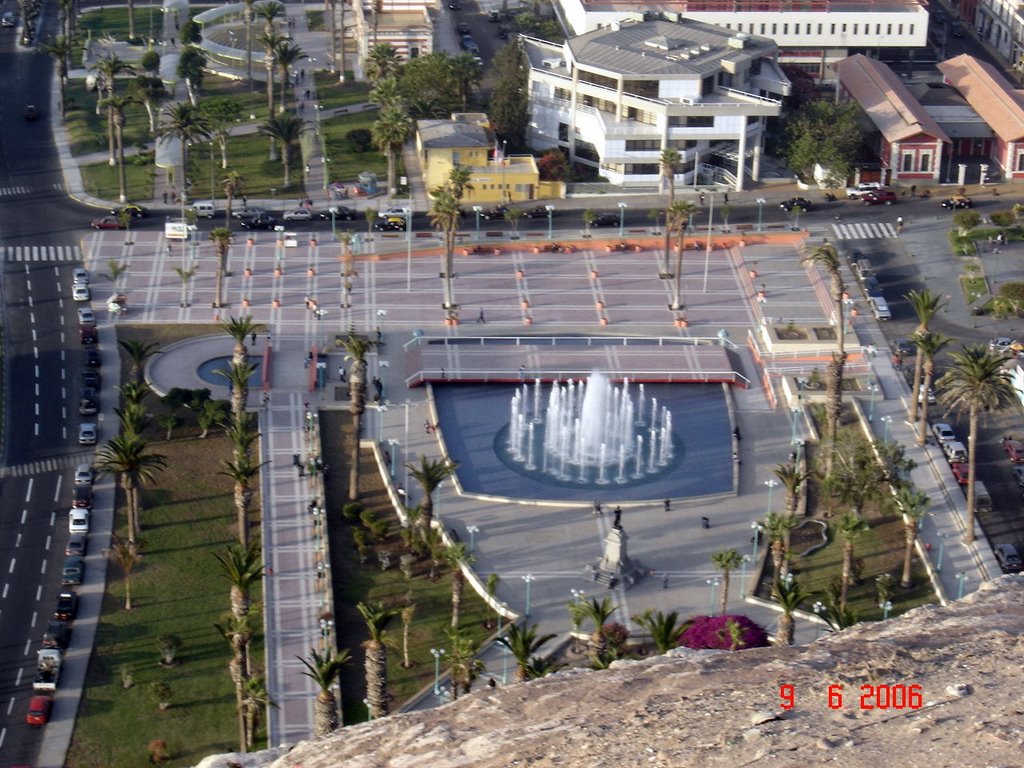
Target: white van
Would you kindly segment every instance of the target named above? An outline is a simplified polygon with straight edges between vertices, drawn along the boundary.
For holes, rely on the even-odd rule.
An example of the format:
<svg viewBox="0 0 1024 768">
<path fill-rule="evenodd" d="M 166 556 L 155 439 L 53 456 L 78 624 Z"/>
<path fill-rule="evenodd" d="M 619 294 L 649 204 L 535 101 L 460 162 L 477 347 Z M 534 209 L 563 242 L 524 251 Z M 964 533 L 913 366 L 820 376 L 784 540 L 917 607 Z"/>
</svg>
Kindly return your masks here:
<svg viewBox="0 0 1024 768">
<path fill-rule="evenodd" d="M 871 304 L 873 312 L 878 320 L 890 320 L 892 316 L 889 308 L 885 299 L 880 296 L 871 296 L 869 300 Z"/>
<path fill-rule="evenodd" d="M 203 217 L 211 219 L 216 215 L 216 207 L 214 202 L 209 200 L 204 201 L 196 201 L 191 207 L 197 217 Z"/>
<path fill-rule="evenodd" d="M 986 487 L 982 481 L 976 480 L 974 485 L 975 493 L 975 509 L 979 511 L 992 512 L 992 500 Z"/>
<path fill-rule="evenodd" d="M 950 463 L 957 462 L 966 462 L 968 458 L 967 450 L 963 443 L 956 441 L 942 442 L 942 447 L 947 459 Z"/>
</svg>

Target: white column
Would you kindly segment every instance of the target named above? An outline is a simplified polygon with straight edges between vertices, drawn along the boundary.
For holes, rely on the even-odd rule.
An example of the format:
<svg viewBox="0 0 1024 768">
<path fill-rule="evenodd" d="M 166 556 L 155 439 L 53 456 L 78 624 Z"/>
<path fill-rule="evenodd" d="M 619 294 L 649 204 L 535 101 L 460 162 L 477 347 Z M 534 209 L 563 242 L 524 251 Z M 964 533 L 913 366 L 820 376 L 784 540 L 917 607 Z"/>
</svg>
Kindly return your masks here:
<svg viewBox="0 0 1024 768">
<path fill-rule="evenodd" d="M 759 135 L 758 144 L 753 148 L 752 169 L 752 181 L 759 181 L 760 172 L 761 150 L 761 142 L 763 139 L 763 132 Z"/>
<path fill-rule="evenodd" d="M 579 80 L 578 69 L 574 67 L 572 75 L 572 88 L 570 100 L 570 108 L 568 117 L 569 127 L 568 126 L 569 161 L 570 165 L 574 164 L 576 159 L 575 154 L 575 130 L 577 106 L 579 101 L 578 89 L 579 85 Z M 556 122 L 556 136 L 557 134 L 557 120 Z"/>
<path fill-rule="evenodd" d="M 745 158 L 747 139 L 747 126 L 746 121 L 744 118 L 739 137 L 738 155 L 737 166 L 737 179 L 735 188 L 738 193 L 744 191 Z"/>
</svg>

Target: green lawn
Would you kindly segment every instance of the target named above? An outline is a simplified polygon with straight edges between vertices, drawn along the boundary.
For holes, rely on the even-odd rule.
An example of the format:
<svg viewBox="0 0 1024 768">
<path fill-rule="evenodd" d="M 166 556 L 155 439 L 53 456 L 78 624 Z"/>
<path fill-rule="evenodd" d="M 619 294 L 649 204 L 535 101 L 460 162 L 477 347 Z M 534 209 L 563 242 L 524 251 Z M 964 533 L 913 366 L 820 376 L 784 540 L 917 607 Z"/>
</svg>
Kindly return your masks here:
<svg viewBox="0 0 1024 768">
<path fill-rule="evenodd" d="M 153 198 L 155 167 L 150 153 L 136 158 L 126 158 L 127 200 L 144 202 Z M 119 194 L 119 183 L 117 167 L 104 162 L 88 165 L 80 166 L 85 190 L 90 194 L 103 199 L 117 201 Z M 149 161 L 140 164 L 145 158 Z"/>
<path fill-rule="evenodd" d="M 338 75 L 327 72 L 317 71 L 314 75 L 318 101 L 324 110 L 332 110 L 344 107 L 367 102 L 370 88 L 367 83 L 354 82 L 349 79 L 345 84 L 338 83 Z"/>
<path fill-rule="evenodd" d="M 307 20 L 307 24 L 310 31 L 322 31 L 325 29 L 324 20 L 324 13 L 321 9 L 314 11 L 306 11 Z"/>
<path fill-rule="evenodd" d="M 231 137 L 228 147 L 228 170 L 237 172 L 243 177 L 245 194 L 249 197 L 271 197 L 271 188 L 275 189 L 274 196 L 280 199 L 294 198 L 303 193 L 303 163 L 298 146 L 293 150 L 291 165 L 291 185 L 286 189 L 283 184 L 283 165 L 281 160 L 269 160 L 269 139 L 256 133 Z M 193 180 L 193 197 L 200 199 L 210 196 L 210 160 L 208 148 L 198 152 L 192 151 L 190 158 L 190 175 Z M 224 178 L 224 172 L 219 167 L 219 148 L 215 156 L 214 183 L 217 187 L 216 196 L 223 199 L 223 192 L 219 186 L 220 180 Z"/>
<path fill-rule="evenodd" d="M 250 90 L 248 84 L 243 81 L 234 80 L 210 75 L 204 78 L 201 94 L 202 101 L 209 98 L 229 97 L 241 106 L 242 124 L 251 123 L 261 124 L 266 121 L 268 115 L 266 93 L 266 84 L 262 82 L 257 82 L 254 90 Z M 275 105 L 279 95 L 279 85 L 275 85 Z"/>
<path fill-rule="evenodd" d="M 86 92 L 84 80 L 70 80 L 67 89 L 67 113 L 65 124 L 70 136 L 72 155 L 78 155 L 108 150 L 108 141 L 106 111 L 101 109 L 101 115 L 96 115 L 96 95 Z M 127 121 L 124 130 L 125 148 L 148 144 L 151 140 L 148 117 L 145 107 L 141 104 L 132 104 L 126 110 Z M 125 82 L 125 88 L 118 92 L 123 94 L 127 86 Z"/>
<path fill-rule="evenodd" d="M 376 117 L 376 112 L 366 112 L 332 118 L 324 124 L 324 134 L 327 145 L 327 155 L 330 160 L 330 180 L 350 183 L 355 182 L 362 171 L 376 172 L 380 180 L 384 181 L 386 177 L 387 162 L 385 157 L 374 149 L 359 154 L 346 136 L 349 131 L 357 129 L 371 129 Z"/>
</svg>

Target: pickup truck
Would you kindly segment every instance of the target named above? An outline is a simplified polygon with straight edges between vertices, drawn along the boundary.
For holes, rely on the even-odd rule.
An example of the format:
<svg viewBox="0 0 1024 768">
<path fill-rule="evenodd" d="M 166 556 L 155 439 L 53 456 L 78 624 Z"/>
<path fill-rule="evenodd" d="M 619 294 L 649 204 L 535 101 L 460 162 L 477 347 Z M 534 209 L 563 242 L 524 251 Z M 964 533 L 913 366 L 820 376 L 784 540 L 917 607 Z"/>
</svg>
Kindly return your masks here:
<svg viewBox="0 0 1024 768">
<path fill-rule="evenodd" d="M 52 692 L 56 691 L 62 664 L 62 653 L 59 649 L 50 648 L 38 651 L 37 658 L 37 670 L 33 685 L 33 690 L 42 693 Z"/>
<path fill-rule="evenodd" d="M 851 200 L 860 199 L 864 194 L 882 189 L 882 185 L 878 182 L 864 182 L 855 186 L 846 188 L 846 197 Z"/>
</svg>

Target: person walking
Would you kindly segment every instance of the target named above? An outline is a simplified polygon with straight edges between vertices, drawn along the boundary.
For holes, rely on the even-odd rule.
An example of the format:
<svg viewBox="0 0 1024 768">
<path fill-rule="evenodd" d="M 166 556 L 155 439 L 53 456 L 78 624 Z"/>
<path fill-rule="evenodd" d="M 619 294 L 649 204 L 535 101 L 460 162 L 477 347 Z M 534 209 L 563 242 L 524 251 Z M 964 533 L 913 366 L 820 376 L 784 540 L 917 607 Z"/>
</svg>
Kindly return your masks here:
<svg viewBox="0 0 1024 768">
<path fill-rule="evenodd" d="M 479 324 L 486 323 L 485 315 L 484 310 L 481 306 L 476 322 Z"/>
<path fill-rule="evenodd" d="M 343 365 L 339 365 L 338 369 L 339 381 L 344 382 L 345 378 L 345 369 Z"/>
<path fill-rule="evenodd" d="M 667 497 L 664 501 L 664 508 L 665 512 L 670 512 L 671 510 L 671 499 Z"/>
</svg>

